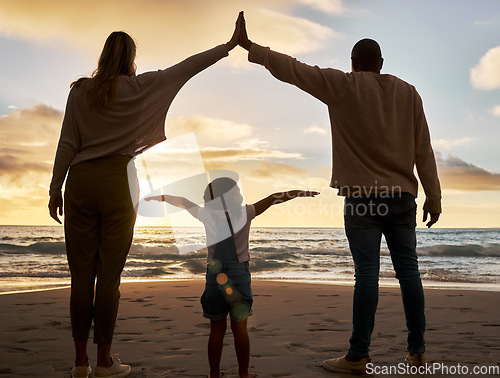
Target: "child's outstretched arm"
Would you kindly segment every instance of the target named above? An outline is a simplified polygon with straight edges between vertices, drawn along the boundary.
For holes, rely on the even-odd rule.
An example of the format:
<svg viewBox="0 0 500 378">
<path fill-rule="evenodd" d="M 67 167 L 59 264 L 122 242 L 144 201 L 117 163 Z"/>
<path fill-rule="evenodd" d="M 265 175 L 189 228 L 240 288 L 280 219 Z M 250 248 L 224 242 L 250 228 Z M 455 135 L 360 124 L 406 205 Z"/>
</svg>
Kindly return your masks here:
<svg viewBox="0 0 500 378">
<path fill-rule="evenodd" d="M 278 192 L 271 195 L 255 203 L 254 205 L 256 213 L 256 216 L 261 214 L 269 208 L 270 206 L 288 201 L 297 197 L 313 197 L 321 193 L 314 191 L 294 190 L 284 192 Z"/>
<path fill-rule="evenodd" d="M 168 195 L 160 195 L 148 197 L 145 198 L 146 201 L 157 200 L 155 201 L 166 202 L 172 205 L 186 210 L 195 217 L 197 217 L 197 213 L 200 206 L 194 203 L 183 197 Z"/>
</svg>

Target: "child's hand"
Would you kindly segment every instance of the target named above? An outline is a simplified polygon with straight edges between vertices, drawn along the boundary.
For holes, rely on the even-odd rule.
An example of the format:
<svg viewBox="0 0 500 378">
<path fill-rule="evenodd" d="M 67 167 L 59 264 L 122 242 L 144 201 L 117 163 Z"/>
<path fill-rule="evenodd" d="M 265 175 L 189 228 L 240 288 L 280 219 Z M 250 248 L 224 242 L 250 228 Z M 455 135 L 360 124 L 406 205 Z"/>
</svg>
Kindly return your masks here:
<svg viewBox="0 0 500 378">
<path fill-rule="evenodd" d="M 161 196 L 150 196 L 152 197 L 147 197 L 143 199 L 146 201 L 150 201 L 152 200 L 161 201 Z"/>
<path fill-rule="evenodd" d="M 320 194 L 319 192 L 315 191 L 299 191 L 298 197 L 315 197 L 315 196 Z"/>
<path fill-rule="evenodd" d="M 290 199 L 298 197 L 313 197 L 321 193 L 314 191 L 296 190 L 292 190 L 290 191 L 284 193 L 290 198 Z"/>
<path fill-rule="evenodd" d="M 316 191 L 296 190 L 291 190 L 284 192 L 278 192 L 271 195 L 259 201 L 254 204 L 256 212 L 256 215 L 259 215 L 268 209 L 270 206 L 282 203 L 293 199 L 299 197 L 313 197 L 321 193 Z"/>
</svg>

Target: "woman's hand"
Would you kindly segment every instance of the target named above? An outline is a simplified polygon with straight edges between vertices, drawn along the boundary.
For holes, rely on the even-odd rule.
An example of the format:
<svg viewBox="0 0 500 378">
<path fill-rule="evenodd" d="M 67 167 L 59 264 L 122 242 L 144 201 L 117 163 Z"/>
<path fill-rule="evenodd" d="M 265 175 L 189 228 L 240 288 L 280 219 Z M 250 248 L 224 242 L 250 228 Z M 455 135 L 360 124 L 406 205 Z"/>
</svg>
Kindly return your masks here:
<svg viewBox="0 0 500 378">
<path fill-rule="evenodd" d="M 239 12 L 242 18 L 242 22 L 240 30 L 239 43 L 239 45 L 245 49 L 245 50 L 249 50 L 252 44 L 252 42 L 248 37 L 246 29 L 245 20 L 243 14 L 243 12 Z"/>
<path fill-rule="evenodd" d="M 51 196 L 49 200 L 48 209 L 49 207 L 49 213 L 52 218 L 60 224 L 62 224 L 58 216 L 58 209 L 59 211 L 59 216 L 63 216 L 63 198 L 60 196 L 53 197 Z"/>
<path fill-rule="evenodd" d="M 234 32 L 231 38 L 226 44 L 228 51 L 231 51 L 234 47 L 238 45 L 240 37 L 240 33 L 242 25 L 244 21 L 243 15 L 243 11 L 241 11 L 237 19 Z"/>
</svg>

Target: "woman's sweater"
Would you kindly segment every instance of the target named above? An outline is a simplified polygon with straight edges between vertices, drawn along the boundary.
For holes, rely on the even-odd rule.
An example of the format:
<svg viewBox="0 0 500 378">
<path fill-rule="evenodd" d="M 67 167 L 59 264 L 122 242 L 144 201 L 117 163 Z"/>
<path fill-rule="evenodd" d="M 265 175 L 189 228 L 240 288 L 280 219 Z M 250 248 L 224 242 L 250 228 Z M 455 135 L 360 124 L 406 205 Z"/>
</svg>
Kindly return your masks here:
<svg viewBox="0 0 500 378">
<path fill-rule="evenodd" d="M 248 57 L 249 61 L 263 65 L 278 79 L 296 86 L 320 100 L 328 106 L 331 125 L 332 145 L 332 166 L 331 187 L 338 188 L 341 195 L 358 194 L 371 194 L 385 192 L 408 192 L 417 197 L 418 183 L 413 170 L 415 166 L 427 198 L 423 209 L 431 213 L 441 213 L 441 193 L 435 160 L 421 98 L 413 86 L 394 76 L 369 72 L 355 72 L 347 73 L 331 68 L 323 69 L 305 64 L 289 56 L 275 52 L 266 47 L 254 43 L 250 49 Z"/>
<path fill-rule="evenodd" d="M 228 55 L 228 51 L 225 45 L 220 45 L 214 48 L 190 57 L 175 65 L 163 70 L 148 72 L 135 76 L 121 76 L 117 79 L 116 102 L 103 110 L 97 110 L 89 106 L 85 96 L 93 79 L 85 80 L 71 89 L 68 98 L 53 170 L 53 174 L 49 192 L 50 196 L 60 196 L 63 183 L 69 167 L 88 160 L 116 154 L 124 154 L 135 156 L 156 144 L 166 139 L 164 127 L 167 112 L 176 94 L 191 77 Z"/>
</svg>

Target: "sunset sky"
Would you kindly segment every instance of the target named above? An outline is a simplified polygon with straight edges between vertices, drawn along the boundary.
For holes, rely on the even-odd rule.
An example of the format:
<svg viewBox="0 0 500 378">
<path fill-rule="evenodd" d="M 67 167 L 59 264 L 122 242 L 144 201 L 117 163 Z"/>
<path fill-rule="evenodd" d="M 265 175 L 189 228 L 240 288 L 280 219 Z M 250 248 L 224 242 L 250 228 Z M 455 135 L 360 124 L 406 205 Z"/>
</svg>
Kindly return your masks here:
<svg viewBox="0 0 500 378">
<path fill-rule="evenodd" d="M 369 0 L 240 0 L 164 0 L 118 1 L 0 0 L 0 224 L 55 225 L 47 211 L 48 187 L 65 104 L 71 81 L 92 73 L 105 40 L 111 31 L 123 30 L 132 35 L 138 44 L 137 61 L 138 73 L 167 67 L 193 54 L 227 42 L 233 31 L 238 12 L 244 9 L 250 39 L 310 64 L 350 71 L 350 52 L 354 43 L 363 38 L 373 38 L 380 43 L 385 61 L 382 73 L 393 74 L 413 84 L 423 99 L 437 160 L 443 191 L 443 214 L 437 227 L 500 227 L 500 4 L 497 0 L 470 1 L 466 0 L 377 1 Z M 258 226 L 342 227 L 342 201 L 329 186 L 331 149 L 328 114 L 324 104 L 294 87 L 276 80 L 262 67 L 248 62 L 246 51 L 238 47 L 228 57 L 191 79 L 174 100 L 167 117 L 166 130 L 169 140 L 148 151 L 135 163 L 143 179 L 146 165 L 154 190 L 211 169 L 224 169 L 238 172 L 246 202 L 252 203 L 275 191 L 291 189 L 313 189 L 322 194 L 314 199 L 301 199 L 273 208 L 253 223 Z M 186 219 L 154 218 L 139 216 L 137 225 L 190 224 Z M 142 195 L 147 194 L 150 184 L 143 180 L 141 184 Z M 420 209 L 424 193 L 420 191 L 418 200 Z"/>
</svg>

